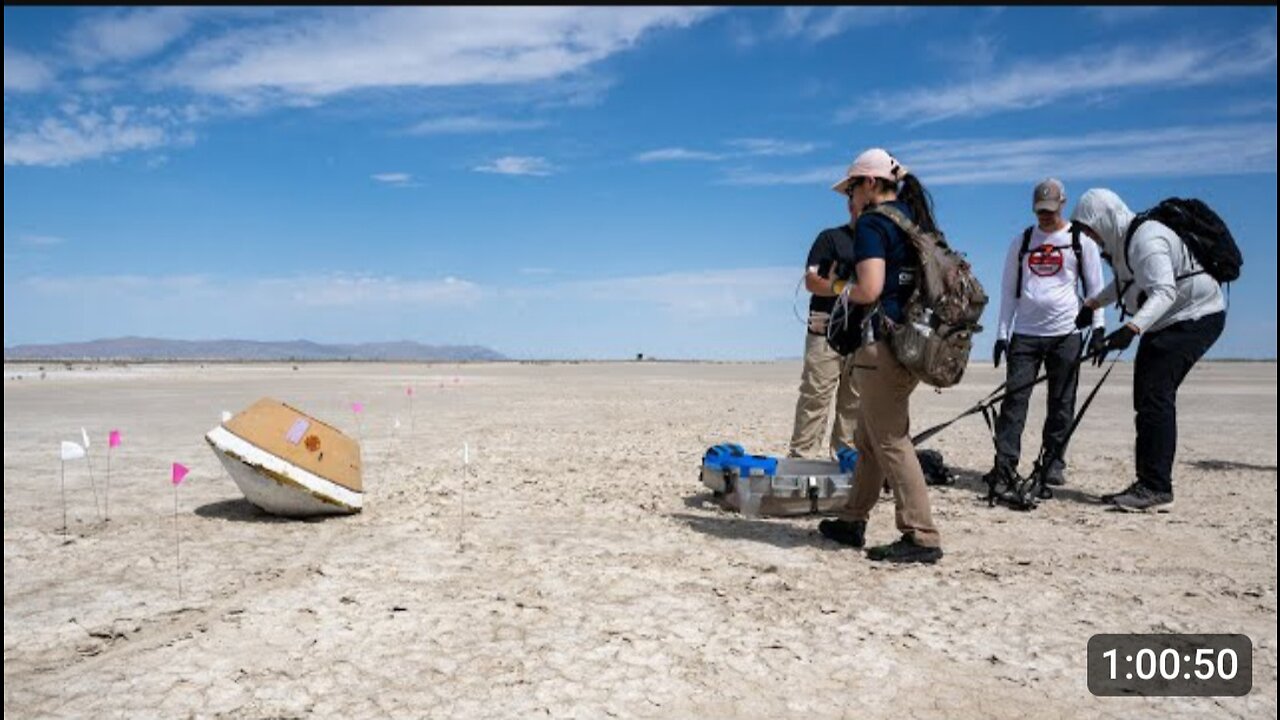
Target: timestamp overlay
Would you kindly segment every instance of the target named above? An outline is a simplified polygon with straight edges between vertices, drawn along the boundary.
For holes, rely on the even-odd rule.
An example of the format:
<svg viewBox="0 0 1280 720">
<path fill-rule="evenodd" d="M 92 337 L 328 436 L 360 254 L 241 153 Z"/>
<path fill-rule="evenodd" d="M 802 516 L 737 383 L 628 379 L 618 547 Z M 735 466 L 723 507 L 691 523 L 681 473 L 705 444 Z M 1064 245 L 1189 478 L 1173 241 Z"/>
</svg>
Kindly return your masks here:
<svg viewBox="0 0 1280 720">
<path fill-rule="evenodd" d="M 1089 691 L 1096 696 L 1242 696 L 1251 692 L 1253 681 L 1253 649 L 1251 639 L 1244 634 L 1096 634 L 1089 639 L 1087 647 L 1087 678 Z"/>
</svg>

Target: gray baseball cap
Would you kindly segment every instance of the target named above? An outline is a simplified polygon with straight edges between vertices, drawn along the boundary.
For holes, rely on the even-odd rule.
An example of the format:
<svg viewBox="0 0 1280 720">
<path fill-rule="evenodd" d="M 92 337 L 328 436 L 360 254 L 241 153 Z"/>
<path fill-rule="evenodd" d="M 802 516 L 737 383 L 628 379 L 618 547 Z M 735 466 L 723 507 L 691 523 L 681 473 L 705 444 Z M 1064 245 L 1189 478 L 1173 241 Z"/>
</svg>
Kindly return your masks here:
<svg viewBox="0 0 1280 720">
<path fill-rule="evenodd" d="M 1057 212 L 1062 209 L 1066 201 L 1065 188 L 1061 181 L 1054 178 L 1046 178 L 1036 185 L 1033 194 L 1033 211 L 1039 211 L 1044 210 Z"/>
</svg>

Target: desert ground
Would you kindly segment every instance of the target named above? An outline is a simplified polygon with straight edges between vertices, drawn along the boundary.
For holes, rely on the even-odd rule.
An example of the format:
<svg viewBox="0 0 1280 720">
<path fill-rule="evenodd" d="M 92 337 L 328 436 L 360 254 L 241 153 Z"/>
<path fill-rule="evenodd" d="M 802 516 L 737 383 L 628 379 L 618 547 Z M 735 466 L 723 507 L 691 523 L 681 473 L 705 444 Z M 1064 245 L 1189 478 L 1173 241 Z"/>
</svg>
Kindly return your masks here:
<svg viewBox="0 0 1280 720">
<path fill-rule="evenodd" d="M 1095 495 L 1124 488 L 1132 474 L 1131 368 L 1122 362 L 1086 417 L 1069 452 L 1068 487 L 1030 513 L 989 507 L 982 498 L 993 446 L 979 415 L 966 418 L 929 442 L 961 477 L 956 485 L 929 490 L 947 554 L 936 566 L 884 566 L 820 537 L 816 517 L 746 519 L 720 506 L 697 481 L 701 453 L 712 443 L 736 440 L 752 452 L 784 453 L 800 374 L 799 363 L 643 363 L 71 365 L 4 365 L 4 710 L 6 717 L 313 717 L 1110 718 L 1275 718 L 1277 710 L 1277 369 L 1275 363 L 1201 363 L 1181 390 L 1175 510 L 1163 515 L 1122 515 L 1097 503 Z M 309 521 L 273 519 L 247 503 L 202 438 L 225 410 L 238 411 L 262 396 L 273 396 L 363 438 L 366 510 L 355 516 Z M 1244 632 L 1254 643 L 1253 691 L 1242 698 L 1097 698 L 1087 692 L 1084 649 L 1092 634 L 1121 632 Z M 922 429 L 967 409 L 996 385 L 1004 371 L 974 364 L 961 386 L 939 393 L 921 386 L 912 398 L 913 429 Z M 79 439 L 82 425 L 91 435 L 92 480 L 84 460 L 65 466 L 69 533 L 61 535 L 58 442 Z M 105 494 L 107 431 L 124 437 L 111 459 L 109 522 L 98 521 L 94 494 Z M 885 497 L 871 519 L 870 543 L 894 540 L 892 501 Z M 1038 450 L 1043 388 L 1035 395 L 1024 441 L 1023 470 Z M 176 495 L 182 593 L 179 599 L 171 462 L 192 468 Z M 462 472 L 463 442 L 470 447 L 472 473 Z M 1091 368 L 1083 376 L 1081 397 L 1100 372 Z M 366 404 L 358 425 L 350 402 Z"/>
</svg>

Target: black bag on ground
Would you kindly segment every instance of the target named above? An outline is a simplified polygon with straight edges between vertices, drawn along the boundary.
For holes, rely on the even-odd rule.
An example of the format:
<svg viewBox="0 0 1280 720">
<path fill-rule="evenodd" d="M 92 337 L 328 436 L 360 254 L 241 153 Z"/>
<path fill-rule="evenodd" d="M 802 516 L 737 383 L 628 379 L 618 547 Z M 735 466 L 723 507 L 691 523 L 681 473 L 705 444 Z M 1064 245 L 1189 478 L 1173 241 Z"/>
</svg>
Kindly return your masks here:
<svg viewBox="0 0 1280 720">
<path fill-rule="evenodd" d="M 928 449 L 916 451 L 927 485 L 933 486 L 940 485 L 951 485 L 955 483 L 956 477 L 947 467 L 940 452 L 936 450 Z"/>
</svg>

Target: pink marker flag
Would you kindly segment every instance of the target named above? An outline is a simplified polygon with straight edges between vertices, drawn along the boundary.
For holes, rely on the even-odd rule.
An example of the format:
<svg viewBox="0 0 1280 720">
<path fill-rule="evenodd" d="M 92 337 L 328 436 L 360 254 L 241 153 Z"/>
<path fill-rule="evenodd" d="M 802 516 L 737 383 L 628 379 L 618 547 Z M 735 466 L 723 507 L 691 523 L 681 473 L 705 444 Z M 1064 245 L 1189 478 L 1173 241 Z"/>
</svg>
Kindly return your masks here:
<svg viewBox="0 0 1280 720">
<path fill-rule="evenodd" d="M 109 447 L 112 448 L 119 446 L 121 442 L 121 435 L 119 430 L 111 430 L 109 434 Z"/>
<path fill-rule="evenodd" d="M 172 484 L 176 486 L 180 484 L 188 473 L 189 469 L 180 463 L 172 463 Z"/>
<path fill-rule="evenodd" d="M 407 388 L 406 386 L 406 393 L 409 397 L 413 395 L 413 390 L 412 386 L 408 386 Z"/>
<path fill-rule="evenodd" d="M 359 402 L 352 402 L 351 406 L 354 413 L 358 414 L 362 412 L 364 408 L 363 403 Z"/>
</svg>

